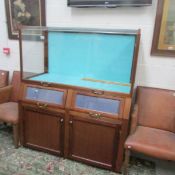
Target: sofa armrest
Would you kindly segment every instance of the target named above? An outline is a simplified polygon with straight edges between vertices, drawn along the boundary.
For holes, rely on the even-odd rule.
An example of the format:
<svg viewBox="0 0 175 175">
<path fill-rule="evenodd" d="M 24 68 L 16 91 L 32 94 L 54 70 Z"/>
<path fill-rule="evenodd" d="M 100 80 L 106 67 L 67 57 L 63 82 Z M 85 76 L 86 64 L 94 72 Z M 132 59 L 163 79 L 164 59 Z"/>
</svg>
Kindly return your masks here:
<svg viewBox="0 0 175 175">
<path fill-rule="evenodd" d="M 0 88 L 0 103 L 4 103 L 9 101 L 10 99 L 11 94 L 12 92 L 12 88 L 14 88 L 10 85 L 2 88 Z"/>
<path fill-rule="evenodd" d="M 131 115 L 131 123 L 130 130 L 130 134 L 133 134 L 135 131 L 137 126 L 138 120 L 138 104 L 135 104 L 134 109 Z"/>
</svg>

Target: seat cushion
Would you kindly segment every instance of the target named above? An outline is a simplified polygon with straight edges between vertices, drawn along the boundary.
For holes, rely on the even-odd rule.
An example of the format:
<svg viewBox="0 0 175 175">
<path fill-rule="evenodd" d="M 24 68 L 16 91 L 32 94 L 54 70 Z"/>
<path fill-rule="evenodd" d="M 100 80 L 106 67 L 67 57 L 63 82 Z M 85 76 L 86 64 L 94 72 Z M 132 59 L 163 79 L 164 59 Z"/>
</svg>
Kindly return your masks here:
<svg viewBox="0 0 175 175">
<path fill-rule="evenodd" d="M 167 160 L 171 160 L 175 161 L 175 133 L 158 129 L 140 126 L 139 125 L 136 129 L 135 133 L 129 136 L 126 141 L 125 144 L 125 148 L 151 156 L 158 158 Z"/>
<path fill-rule="evenodd" d="M 0 121 L 3 121 L 8 123 L 8 122 L 10 123 L 17 124 L 19 119 L 18 110 L 18 103 L 14 102 L 6 102 L 8 103 L 4 103 L 0 104 Z"/>
</svg>

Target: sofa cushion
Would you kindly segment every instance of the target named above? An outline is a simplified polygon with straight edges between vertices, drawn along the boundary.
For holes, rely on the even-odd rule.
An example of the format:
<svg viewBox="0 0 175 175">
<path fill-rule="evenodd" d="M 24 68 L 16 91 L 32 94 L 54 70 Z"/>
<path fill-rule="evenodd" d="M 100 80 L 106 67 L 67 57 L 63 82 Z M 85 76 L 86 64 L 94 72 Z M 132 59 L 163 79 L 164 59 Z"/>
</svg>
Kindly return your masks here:
<svg viewBox="0 0 175 175">
<path fill-rule="evenodd" d="M 125 148 L 151 156 L 158 158 L 167 160 L 171 160 L 175 161 L 175 134 L 172 132 L 162 130 L 158 129 L 140 126 L 138 126 L 133 134 L 128 137 L 125 143 Z"/>
<path fill-rule="evenodd" d="M 8 103 L 4 103 L 0 104 L 0 121 L 3 121 L 8 123 L 8 122 L 10 123 L 17 124 L 18 122 L 19 117 L 18 112 L 18 103 L 14 102 L 6 102 Z"/>
</svg>

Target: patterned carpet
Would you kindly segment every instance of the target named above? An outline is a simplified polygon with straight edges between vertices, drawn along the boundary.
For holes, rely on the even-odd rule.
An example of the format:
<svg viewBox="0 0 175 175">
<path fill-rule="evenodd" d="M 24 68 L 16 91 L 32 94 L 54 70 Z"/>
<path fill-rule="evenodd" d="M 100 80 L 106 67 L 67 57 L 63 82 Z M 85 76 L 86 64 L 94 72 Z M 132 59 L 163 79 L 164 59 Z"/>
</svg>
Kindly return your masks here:
<svg viewBox="0 0 175 175">
<path fill-rule="evenodd" d="M 118 175 L 112 172 L 85 165 L 77 162 L 50 155 L 45 153 L 39 152 L 24 148 L 15 149 L 12 140 L 12 132 L 10 127 L 5 127 L 0 124 L 0 175 Z M 129 175 L 155 175 L 155 165 L 151 162 L 141 160 L 132 158 L 129 172 L 130 171 Z"/>
</svg>

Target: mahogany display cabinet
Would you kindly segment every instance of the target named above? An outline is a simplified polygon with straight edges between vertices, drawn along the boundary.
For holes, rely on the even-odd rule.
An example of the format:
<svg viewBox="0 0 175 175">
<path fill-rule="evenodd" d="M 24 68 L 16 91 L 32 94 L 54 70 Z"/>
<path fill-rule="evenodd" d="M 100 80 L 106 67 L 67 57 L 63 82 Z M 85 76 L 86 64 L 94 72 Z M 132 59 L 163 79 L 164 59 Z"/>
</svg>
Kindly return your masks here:
<svg viewBox="0 0 175 175">
<path fill-rule="evenodd" d="M 23 146 L 61 156 L 113 171 L 120 172 L 123 159 L 123 147 L 127 134 L 130 109 L 135 77 L 140 37 L 140 30 L 111 30 L 89 29 L 51 28 L 26 27 L 20 30 L 20 36 L 21 74 L 22 82 L 20 104 L 20 141 Z"/>
</svg>

